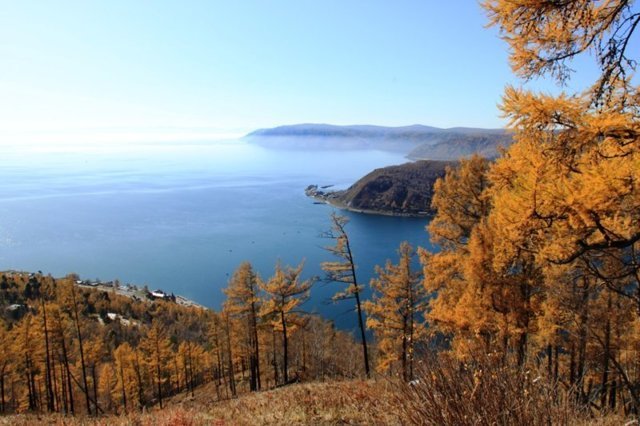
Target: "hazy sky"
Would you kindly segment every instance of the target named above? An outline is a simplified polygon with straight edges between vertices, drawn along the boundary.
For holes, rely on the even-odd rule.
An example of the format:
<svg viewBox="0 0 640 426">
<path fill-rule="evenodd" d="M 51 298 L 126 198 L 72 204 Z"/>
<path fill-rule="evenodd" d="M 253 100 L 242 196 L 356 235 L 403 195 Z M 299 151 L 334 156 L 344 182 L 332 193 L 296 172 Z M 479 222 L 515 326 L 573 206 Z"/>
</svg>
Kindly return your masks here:
<svg viewBox="0 0 640 426">
<path fill-rule="evenodd" d="M 142 133 L 165 134 L 170 138 L 188 137 L 192 134 L 237 134 L 261 127 L 307 122 L 392 125 L 425 124 L 443 127 L 459 126 L 502 127 L 498 105 L 505 83 L 517 83 L 508 68 L 506 44 L 498 38 L 496 29 L 485 29 L 486 17 L 475 0 L 366 0 L 118 1 L 4 1 L 0 7 L 0 144 L 31 138 L 52 140 L 79 137 L 135 139 Z M 534 87 L 557 91 L 551 82 L 537 82 Z"/>
</svg>

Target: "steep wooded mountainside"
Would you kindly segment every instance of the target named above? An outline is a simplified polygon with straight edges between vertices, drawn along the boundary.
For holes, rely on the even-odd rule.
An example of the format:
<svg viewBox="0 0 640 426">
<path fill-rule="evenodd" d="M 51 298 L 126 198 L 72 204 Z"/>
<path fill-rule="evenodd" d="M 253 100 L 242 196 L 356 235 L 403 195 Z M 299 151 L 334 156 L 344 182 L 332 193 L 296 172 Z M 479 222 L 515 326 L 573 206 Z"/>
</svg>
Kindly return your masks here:
<svg viewBox="0 0 640 426">
<path fill-rule="evenodd" d="M 343 208 L 370 213 L 416 216 L 427 216 L 433 213 L 430 206 L 433 193 L 433 185 L 438 178 L 444 176 L 447 166 L 453 166 L 455 162 L 441 161 L 430 161 L 424 160 L 376 169 L 359 180 L 346 190 L 326 192 L 314 185 L 308 187 L 306 193 L 315 198 Z"/>
</svg>

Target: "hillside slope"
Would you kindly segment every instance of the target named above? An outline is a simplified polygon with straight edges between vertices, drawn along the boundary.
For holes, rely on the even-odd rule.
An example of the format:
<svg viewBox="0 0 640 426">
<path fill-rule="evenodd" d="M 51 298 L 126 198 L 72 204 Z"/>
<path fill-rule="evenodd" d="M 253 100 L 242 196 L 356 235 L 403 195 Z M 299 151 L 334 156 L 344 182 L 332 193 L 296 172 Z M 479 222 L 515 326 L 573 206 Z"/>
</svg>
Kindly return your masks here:
<svg viewBox="0 0 640 426">
<path fill-rule="evenodd" d="M 494 133 L 480 133 L 460 134 L 452 133 L 441 135 L 440 140 L 433 144 L 423 144 L 413 149 L 406 157 L 416 160 L 426 159 L 431 160 L 455 160 L 476 154 L 489 159 L 496 158 L 499 154 L 499 149 L 508 147 L 512 142 L 512 138 L 511 134 L 504 132 L 498 132 Z"/>
<path fill-rule="evenodd" d="M 112 415 L 94 419 L 50 414 L 43 419 L 43 414 L 29 414 L 0 417 L 0 425 L 24 426 L 40 423 L 74 425 L 129 425 L 162 426 L 189 425 L 193 426 L 216 425 L 297 425 L 372 424 L 399 425 L 405 423 L 401 421 L 401 411 L 394 407 L 393 389 L 390 382 L 353 380 L 351 381 L 335 381 L 298 384 L 263 392 L 243 394 L 236 398 L 217 400 L 215 386 L 211 384 L 198 388 L 192 397 L 188 392 L 178 395 L 167 401 L 165 409 L 153 408 L 144 413 L 134 412 L 120 416 Z"/>
<path fill-rule="evenodd" d="M 376 169 L 359 180 L 346 190 L 340 191 L 325 192 L 314 186 L 308 187 L 306 193 L 310 196 L 342 208 L 368 213 L 413 216 L 427 216 L 433 213 L 430 206 L 433 193 L 433 185 L 438 178 L 444 176 L 447 167 L 456 163 L 445 161 L 429 161 L 425 160 Z"/>
<path fill-rule="evenodd" d="M 154 426 L 256 425 L 507 425 L 515 424 L 542 425 L 554 424 L 610 426 L 624 424 L 635 424 L 634 420 L 619 414 L 596 415 L 573 404 L 574 398 L 555 398 L 546 386 L 505 374 L 503 370 L 491 369 L 493 375 L 486 375 L 462 368 L 459 364 L 453 367 L 429 366 L 429 374 L 417 380 L 411 386 L 404 386 L 389 377 L 366 380 L 327 381 L 292 385 L 256 393 L 244 393 L 235 398 L 217 400 L 215 386 L 211 384 L 197 388 L 193 394 L 183 393 L 168 400 L 164 409 L 155 406 L 142 412 L 136 410 L 125 414 L 94 417 L 77 417 L 55 414 L 33 413 L 0 417 L 0 425 L 22 426 L 45 424 L 74 426 L 103 425 L 123 426 L 127 425 Z"/>
</svg>

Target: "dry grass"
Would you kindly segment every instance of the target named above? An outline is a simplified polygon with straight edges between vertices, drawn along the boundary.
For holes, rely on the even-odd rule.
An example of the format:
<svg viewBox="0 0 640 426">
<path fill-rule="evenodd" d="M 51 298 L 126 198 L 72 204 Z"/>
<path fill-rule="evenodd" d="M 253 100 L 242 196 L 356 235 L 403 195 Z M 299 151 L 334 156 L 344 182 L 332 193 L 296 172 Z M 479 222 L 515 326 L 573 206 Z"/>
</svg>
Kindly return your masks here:
<svg viewBox="0 0 640 426">
<path fill-rule="evenodd" d="M 617 416 L 597 417 L 575 404 L 570 394 L 557 395 L 549 382 L 529 372 L 495 366 L 488 362 L 476 362 L 471 367 L 441 358 L 420 373 L 416 384 L 406 385 L 383 379 L 299 384 L 259 393 L 245 394 L 238 398 L 215 402 L 215 389 L 210 385 L 198 389 L 194 397 L 183 394 L 171 399 L 164 410 L 153 409 L 148 412 L 98 418 L 74 418 L 57 415 L 19 415 L 0 418 L 0 424 L 15 425 L 91 425 L 182 426 L 219 425 L 332 425 L 338 424 L 389 425 L 413 424 L 422 425 L 595 425 L 602 426 L 639 424 Z"/>
<path fill-rule="evenodd" d="M 289 425 L 356 424 L 379 425 L 400 425 L 401 421 L 393 409 L 391 385 L 384 381 L 345 381 L 343 382 L 313 383 L 294 385 L 270 391 L 244 395 L 240 398 L 217 402 L 212 402 L 204 393 L 206 389 L 196 390 L 196 398 L 185 397 L 175 398 L 167 409 L 131 414 L 127 416 L 113 416 L 96 419 L 86 418 L 73 418 L 51 415 L 40 416 L 32 415 L 12 416 L 0 420 L 0 424 L 23 425 L 41 424 L 60 425 L 113 425 L 170 426 L 231 425 Z"/>
<path fill-rule="evenodd" d="M 399 391 L 393 395 L 398 415 L 405 423 L 431 425 L 475 425 L 479 426 L 510 425 L 573 425 L 594 424 L 602 425 L 625 424 L 625 419 L 613 416 L 599 417 L 584 406 L 576 403 L 574 393 L 560 390 L 543 375 L 530 370 L 506 366 L 488 356 L 483 356 L 465 364 L 445 357 L 425 359 L 415 381 L 408 385 L 399 385 Z"/>
</svg>

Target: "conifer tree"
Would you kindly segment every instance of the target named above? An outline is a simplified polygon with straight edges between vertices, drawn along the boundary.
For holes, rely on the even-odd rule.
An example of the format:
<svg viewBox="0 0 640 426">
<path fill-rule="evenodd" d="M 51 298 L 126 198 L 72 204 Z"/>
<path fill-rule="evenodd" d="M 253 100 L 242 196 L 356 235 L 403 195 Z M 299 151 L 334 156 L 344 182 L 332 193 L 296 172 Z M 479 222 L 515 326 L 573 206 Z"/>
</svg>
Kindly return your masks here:
<svg viewBox="0 0 640 426">
<path fill-rule="evenodd" d="M 233 397 L 237 395 L 234 364 L 234 354 L 231 335 L 232 333 L 230 316 L 224 307 L 221 316 L 221 320 L 223 332 L 223 336 L 225 347 L 227 366 L 227 372 L 229 388 Z"/>
<path fill-rule="evenodd" d="M 92 415 L 90 392 L 88 384 L 88 375 L 85 357 L 85 352 L 82 328 L 83 325 L 80 319 L 80 313 L 81 307 L 78 299 L 76 287 L 74 283 L 71 279 L 66 279 L 59 282 L 60 290 L 60 297 L 63 309 L 70 319 L 73 326 L 73 331 L 77 340 L 80 366 L 82 375 L 81 376 L 82 382 L 79 386 L 85 397 L 86 410 L 89 415 Z"/>
<path fill-rule="evenodd" d="M 378 277 L 371 280 L 373 295 L 371 300 L 363 304 L 368 316 L 366 325 L 374 331 L 379 352 L 378 359 L 378 367 L 380 371 L 387 371 L 395 361 L 400 361 L 403 381 L 413 381 L 414 361 L 414 355 L 416 348 L 416 342 L 425 334 L 425 325 L 421 319 L 426 303 L 426 293 L 421 280 L 421 273 L 413 270 L 411 265 L 415 252 L 407 241 L 401 243 L 398 252 L 400 258 L 398 264 L 393 264 L 388 260 L 384 269 L 376 265 L 376 272 Z"/>
<path fill-rule="evenodd" d="M 117 347 L 114 352 L 114 367 L 116 374 L 117 382 L 113 389 L 113 396 L 114 400 L 120 400 L 124 413 L 128 412 L 129 408 L 133 402 L 133 396 L 135 392 L 134 375 L 132 365 L 133 355 L 133 351 L 130 345 L 125 342 Z"/>
<path fill-rule="evenodd" d="M 348 235 L 345 228 L 348 223 L 348 217 L 332 213 L 331 218 L 332 226 L 331 230 L 325 233 L 325 238 L 335 239 L 335 246 L 325 247 L 328 252 L 339 259 L 335 261 L 323 262 L 321 266 L 326 273 L 326 281 L 344 284 L 345 288 L 334 295 L 333 300 L 338 301 L 354 299 L 360 334 L 362 348 L 364 369 L 366 377 L 370 376 L 369 357 L 365 329 L 365 322 L 361 299 L 362 285 L 358 284 L 356 272 L 356 267 Z"/>
<path fill-rule="evenodd" d="M 154 321 L 145 338 L 141 343 L 141 347 L 145 355 L 145 361 L 148 366 L 153 379 L 160 408 L 163 408 L 163 387 L 166 380 L 166 367 L 167 363 L 170 358 L 172 353 L 170 343 L 161 325 L 158 321 Z"/>
<path fill-rule="evenodd" d="M 17 364 L 17 372 L 23 380 L 26 386 L 27 402 L 21 406 L 31 411 L 39 410 L 40 393 L 37 384 L 37 377 L 39 374 L 39 369 L 37 363 L 39 357 L 38 338 L 36 334 L 38 328 L 33 326 L 34 322 L 34 318 L 31 314 L 27 314 L 18 324 L 14 329 L 14 350 L 16 354 L 20 354 Z"/>
<path fill-rule="evenodd" d="M 424 268 L 424 285 L 426 290 L 434 295 L 429 303 L 428 318 L 433 328 L 452 337 L 453 348 L 457 355 L 462 357 L 466 356 L 469 349 L 477 344 L 484 345 L 482 341 L 478 342 L 477 336 L 486 336 L 480 340 L 484 340 L 497 333 L 496 319 L 494 315 L 486 315 L 491 307 L 490 295 L 471 283 L 467 276 L 466 265 L 470 257 L 469 245 L 474 229 L 490 213 L 491 201 L 487 194 L 489 161 L 475 155 L 470 158 L 461 160 L 457 166 L 447 168 L 445 176 L 437 180 L 434 186 L 432 207 L 437 213 L 427 227 L 432 242 L 440 247 L 440 252 L 431 253 L 424 249 L 419 249 L 420 260 Z M 477 254 L 488 255 L 486 250 Z M 476 243 L 481 245 L 482 239 L 477 239 Z M 486 266 L 488 262 L 478 262 Z"/>
<path fill-rule="evenodd" d="M 289 380 L 288 372 L 289 360 L 289 338 L 293 328 L 296 324 L 295 317 L 296 311 L 295 309 L 309 297 L 309 292 L 313 282 L 311 279 L 300 282 L 300 277 L 303 267 L 303 262 L 295 268 L 287 267 L 283 269 L 279 262 L 277 262 L 274 275 L 266 282 L 259 280 L 259 284 L 263 291 L 267 292 L 268 297 L 264 303 L 261 310 L 261 314 L 270 321 L 273 327 L 282 333 L 283 339 L 283 378 L 285 385 Z"/>
<path fill-rule="evenodd" d="M 65 413 L 75 414 L 75 408 L 74 391 L 71 367 L 74 361 L 73 355 L 71 350 L 72 342 L 71 319 L 64 313 L 60 304 L 54 302 L 49 308 L 52 338 L 52 343 L 56 348 L 57 358 L 60 368 L 60 390 L 62 394 L 61 398 L 63 407 Z M 57 301 L 61 299 L 58 295 Z"/>
<path fill-rule="evenodd" d="M 40 315 L 42 322 L 42 329 L 45 346 L 45 381 L 47 401 L 47 409 L 50 413 L 56 410 L 53 388 L 52 360 L 51 359 L 50 340 L 49 325 L 47 321 L 47 300 L 52 297 L 53 288 L 52 283 L 53 280 L 50 276 L 46 281 L 40 277 L 40 281 L 41 281 L 39 294 L 40 304 Z"/>
<path fill-rule="evenodd" d="M 601 72 L 590 91 L 577 95 L 551 96 L 508 87 L 505 92 L 502 108 L 514 131 L 515 142 L 491 170 L 493 210 L 491 214 L 496 227 L 500 250 L 494 250 L 495 270 L 505 269 L 518 252 L 526 254 L 543 275 L 545 282 L 540 293 L 544 298 L 538 322 L 540 337 L 549 344 L 567 346 L 569 380 L 582 394 L 584 379 L 596 365 L 602 365 L 602 390 L 609 387 L 609 373 L 611 365 L 632 399 L 635 411 L 639 409 L 638 377 L 622 360 L 624 351 L 616 353 L 612 329 L 625 330 L 623 344 L 636 345 L 638 336 L 634 331 L 640 311 L 635 309 L 636 318 L 615 315 L 609 306 L 623 306 L 619 298 L 625 298 L 637 308 L 640 304 L 639 252 L 640 248 L 640 190 L 637 177 L 640 169 L 639 93 L 637 83 L 630 76 L 636 65 L 630 41 L 640 21 L 640 14 L 632 1 L 616 0 L 597 2 L 582 0 L 567 2 L 488 0 L 484 2 L 492 24 L 498 26 L 510 46 L 512 68 L 520 76 L 528 78 L 549 74 L 563 81 L 570 77 L 568 60 L 588 52 L 597 60 Z M 616 400 L 616 390 L 609 398 L 605 389 L 600 396 L 602 406 Z M 588 358 L 593 346 L 609 360 Z M 591 317 L 608 311 L 604 323 L 600 325 Z M 550 368 L 558 376 L 558 359 Z M 547 348 L 548 360 L 554 350 Z M 619 388 L 618 384 L 611 384 L 611 389 Z"/>
<path fill-rule="evenodd" d="M 99 404 L 98 386 L 99 382 L 99 378 L 98 373 L 105 354 L 105 348 L 102 335 L 99 335 L 86 342 L 86 361 L 91 380 L 91 387 L 93 407 L 96 414 L 102 411 Z"/>
<path fill-rule="evenodd" d="M 98 404 L 102 406 L 104 411 L 109 413 L 113 412 L 117 412 L 117 406 L 116 401 L 118 390 L 117 391 L 118 375 L 115 366 L 113 362 L 105 362 L 100 365 L 100 370 L 98 374 L 98 391 L 100 398 Z"/>
<path fill-rule="evenodd" d="M 260 309 L 260 296 L 256 276 L 249 262 L 243 262 L 234 273 L 230 281 L 228 286 L 224 291 L 227 296 L 225 304 L 225 309 L 232 317 L 240 319 L 243 324 L 246 336 L 247 345 L 250 352 L 249 356 L 250 368 L 250 387 L 252 391 L 260 390 L 261 385 L 260 370 L 260 354 L 258 332 L 258 313 Z"/>
<path fill-rule="evenodd" d="M 222 332 L 221 315 L 214 312 L 210 319 L 206 337 L 212 348 L 213 366 L 213 380 L 215 381 L 216 393 L 217 398 L 221 399 L 220 386 L 223 380 L 226 381 L 224 373 L 223 342 Z"/>
</svg>

